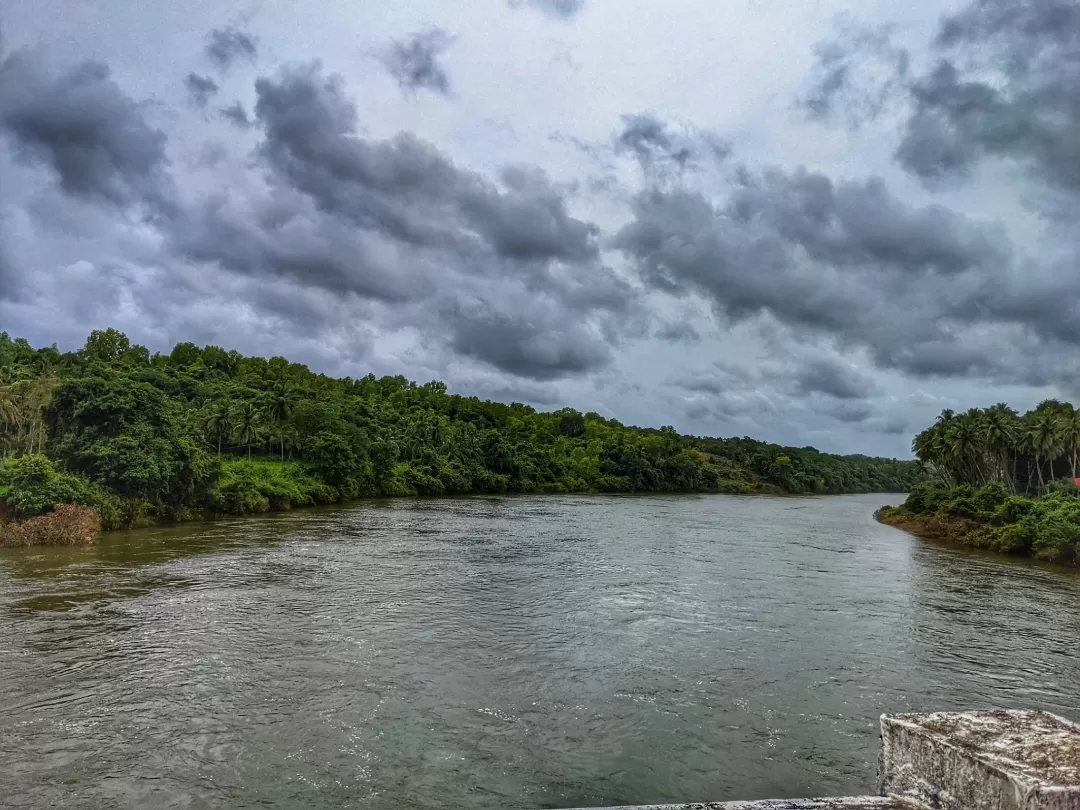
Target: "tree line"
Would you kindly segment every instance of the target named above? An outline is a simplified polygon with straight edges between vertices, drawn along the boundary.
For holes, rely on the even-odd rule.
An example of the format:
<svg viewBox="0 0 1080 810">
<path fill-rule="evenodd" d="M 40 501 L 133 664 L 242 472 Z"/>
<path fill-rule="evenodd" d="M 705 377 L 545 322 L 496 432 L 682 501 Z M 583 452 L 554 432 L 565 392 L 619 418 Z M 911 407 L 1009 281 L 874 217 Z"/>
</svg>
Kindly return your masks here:
<svg viewBox="0 0 1080 810">
<path fill-rule="evenodd" d="M 521 492 L 757 492 L 830 493 L 909 490 L 922 474 L 916 462 L 821 453 L 812 447 L 787 448 L 746 438 L 721 439 L 680 435 L 674 428 L 634 428 L 596 414 L 568 408 L 543 413 L 520 403 L 505 404 L 452 394 L 439 381 L 417 384 L 401 376 L 333 378 L 281 357 L 249 357 L 218 347 L 179 343 L 168 354 L 152 353 L 114 329 L 93 332 L 79 351 L 62 353 L 54 346 L 34 349 L 26 340 L 0 333 L 0 496 L 20 515 L 40 514 L 60 502 L 88 505 L 100 511 L 106 527 L 185 518 L 207 512 L 239 514 L 372 496 Z"/>
<path fill-rule="evenodd" d="M 1043 493 L 1054 480 L 1067 476 L 1074 480 L 1080 473 L 1080 412 L 1072 404 L 1047 399 L 1031 411 L 1022 415 L 1002 402 L 985 409 L 972 408 L 961 415 L 947 409 L 940 414 L 935 423 L 918 434 L 913 441 L 912 451 L 945 486 L 971 485 L 981 486 L 994 482 L 1000 483 L 1013 493 Z"/>
<path fill-rule="evenodd" d="M 985 409 L 974 408 L 960 414 L 945 409 L 932 425 L 915 436 L 912 450 L 925 467 L 926 480 L 915 486 L 902 507 L 884 509 L 877 515 L 881 521 L 923 534 L 971 546 L 1025 556 L 1034 556 L 1069 564 L 1080 562 L 1080 490 L 1075 482 L 1080 472 L 1080 411 L 1068 403 L 1048 399 L 1023 415 L 1002 402 Z"/>
</svg>

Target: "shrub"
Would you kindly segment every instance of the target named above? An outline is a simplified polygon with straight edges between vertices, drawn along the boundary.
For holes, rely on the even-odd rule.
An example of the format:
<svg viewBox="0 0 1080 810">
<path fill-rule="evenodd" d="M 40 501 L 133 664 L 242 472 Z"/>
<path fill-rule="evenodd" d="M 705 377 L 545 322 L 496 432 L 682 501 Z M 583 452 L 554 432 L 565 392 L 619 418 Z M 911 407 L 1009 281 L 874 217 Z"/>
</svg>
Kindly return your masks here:
<svg viewBox="0 0 1080 810">
<path fill-rule="evenodd" d="M 996 551 L 1012 554 L 1026 555 L 1031 553 L 1032 541 L 1031 532 L 1028 526 L 1021 524 L 1015 523 L 995 529 L 991 529 L 992 533 L 988 547 Z"/>
<path fill-rule="evenodd" d="M 1075 497 L 1080 497 L 1080 490 L 1072 478 L 1065 478 L 1063 479 L 1056 479 L 1050 482 L 1047 487 L 1048 493 L 1059 493 L 1066 496 Z"/>
<path fill-rule="evenodd" d="M 996 525 L 1017 523 L 1027 516 L 1035 506 L 1035 502 L 1030 498 L 1022 496 L 1010 496 L 994 510 L 990 518 Z"/>
<path fill-rule="evenodd" d="M 79 505 L 64 504 L 56 507 L 53 512 L 21 522 L 10 523 L 0 528 L 0 546 L 66 545 L 71 546 L 89 545 L 95 543 L 100 536 L 102 529 L 100 516 L 91 508 Z"/>
<path fill-rule="evenodd" d="M 50 459 L 43 455 L 35 454 L 6 460 L 0 468 L 0 484 L 7 488 L 6 501 L 18 518 L 28 518 L 48 513 L 59 504 L 79 504 L 96 508 L 109 499 L 101 490 L 86 479 L 57 471 Z"/>
<path fill-rule="evenodd" d="M 227 461 L 222 466 L 222 477 L 210 500 L 210 507 L 218 513 L 245 514 L 338 502 L 342 495 L 338 489 L 314 477 L 304 465 L 295 462 L 255 461 Z"/>
<path fill-rule="evenodd" d="M 906 500 L 904 505 L 907 510 L 914 514 L 934 514 L 940 507 L 949 497 L 950 491 L 933 485 L 929 483 L 923 483 L 913 487 Z"/>
</svg>

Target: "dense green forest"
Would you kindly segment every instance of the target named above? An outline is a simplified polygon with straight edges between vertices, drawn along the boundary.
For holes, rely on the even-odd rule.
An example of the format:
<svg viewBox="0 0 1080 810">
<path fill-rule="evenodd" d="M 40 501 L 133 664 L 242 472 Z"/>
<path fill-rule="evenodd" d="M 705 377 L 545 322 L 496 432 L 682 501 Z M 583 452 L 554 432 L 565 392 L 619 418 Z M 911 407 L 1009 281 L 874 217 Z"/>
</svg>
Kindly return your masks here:
<svg viewBox="0 0 1080 810">
<path fill-rule="evenodd" d="M 745 438 L 722 439 L 681 436 L 672 428 L 638 429 L 598 415 L 566 409 L 544 413 L 522 404 L 504 404 L 450 394 L 444 382 L 414 383 L 401 376 L 334 379 L 282 358 L 247 357 L 216 347 L 179 343 L 169 354 L 154 354 L 113 329 L 93 332 L 79 352 L 61 353 L 54 347 L 35 349 L 26 340 L 0 335 L 0 496 L 17 519 L 44 513 L 65 502 L 97 509 L 107 529 L 214 513 L 242 514 L 372 496 L 521 492 L 755 492 L 832 493 L 909 490 L 921 473 L 916 462 L 823 454 L 812 448 L 786 448 Z"/>
<path fill-rule="evenodd" d="M 885 522 L 973 546 L 1070 563 L 1080 561 L 1080 491 L 1074 482 L 1080 472 L 1080 411 L 1068 403 L 1048 399 L 1023 416 L 1003 403 L 958 414 L 945 409 L 935 423 L 914 437 L 913 452 L 924 465 L 928 480 L 915 487 L 902 507 L 883 510 L 878 516 Z"/>
</svg>

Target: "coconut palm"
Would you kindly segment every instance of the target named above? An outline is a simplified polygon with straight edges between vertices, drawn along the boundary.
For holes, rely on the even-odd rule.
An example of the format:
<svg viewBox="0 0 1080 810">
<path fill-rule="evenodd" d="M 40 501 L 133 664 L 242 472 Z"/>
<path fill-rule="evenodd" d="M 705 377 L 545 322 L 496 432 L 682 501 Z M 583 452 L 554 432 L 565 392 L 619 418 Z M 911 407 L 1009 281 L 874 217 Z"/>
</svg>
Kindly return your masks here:
<svg viewBox="0 0 1080 810">
<path fill-rule="evenodd" d="M 282 382 L 277 382 L 269 390 L 264 397 L 266 414 L 270 419 L 276 429 L 280 429 L 281 424 L 290 416 L 295 398 L 295 393 Z M 281 460 L 284 461 L 285 434 L 283 430 L 279 433 L 281 441 Z"/>
<path fill-rule="evenodd" d="M 1027 449 L 1035 459 L 1040 491 L 1045 486 L 1042 468 L 1042 461 L 1051 459 L 1051 474 L 1052 472 L 1052 460 L 1060 454 L 1062 445 L 1060 425 L 1053 412 L 1049 409 L 1035 412 L 1030 422 L 1026 436 Z"/>
<path fill-rule="evenodd" d="M 6 447 L 10 440 L 7 437 L 8 432 L 13 428 L 18 429 L 20 418 L 20 412 L 18 402 L 12 390 L 8 387 L 0 388 L 0 434 L 5 435 L 5 455 L 6 453 Z"/>
<path fill-rule="evenodd" d="M 218 458 L 220 458 L 223 439 L 228 438 L 233 431 L 232 414 L 226 403 L 220 402 L 213 406 L 205 416 L 203 426 L 206 433 L 216 441 Z"/>
<path fill-rule="evenodd" d="M 236 440 L 247 448 L 248 459 L 251 459 L 251 446 L 258 441 L 262 433 L 264 415 L 261 409 L 253 402 L 246 402 L 236 408 L 232 416 Z"/>
<path fill-rule="evenodd" d="M 979 484 L 982 478 L 980 460 L 983 444 L 979 429 L 977 413 L 969 412 L 948 420 L 944 436 L 944 449 L 947 461 L 954 471 L 954 476 L 962 483 Z"/>
<path fill-rule="evenodd" d="M 1018 428 L 1016 412 L 1003 403 L 999 403 L 985 411 L 983 416 L 984 438 L 987 449 L 999 469 L 999 477 L 1004 479 L 1011 491 L 1015 492 L 1015 483 L 1013 469 L 1014 464 L 1010 462 L 1009 454 L 1011 449 L 1015 457 L 1015 450 Z"/>
<path fill-rule="evenodd" d="M 1062 422 L 1062 435 L 1065 451 L 1069 454 L 1071 476 L 1075 479 L 1080 471 L 1080 410 L 1074 409 L 1064 416 Z"/>
</svg>

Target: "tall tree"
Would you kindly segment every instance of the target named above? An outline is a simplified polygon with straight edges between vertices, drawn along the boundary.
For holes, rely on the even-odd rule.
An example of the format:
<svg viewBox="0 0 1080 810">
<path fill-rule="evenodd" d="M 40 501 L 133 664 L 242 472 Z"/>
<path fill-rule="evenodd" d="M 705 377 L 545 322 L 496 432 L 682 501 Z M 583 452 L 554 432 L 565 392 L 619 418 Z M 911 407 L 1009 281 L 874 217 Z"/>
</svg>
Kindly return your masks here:
<svg viewBox="0 0 1080 810">
<path fill-rule="evenodd" d="M 1063 420 L 1062 434 L 1065 448 L 1069 456 L 1071 476 L 1076 479 L 1080 470 L 1080 411 L 1074 408 L 1070 413 L 1066 414 Z"/>
<path fill-rule="evenodd" d="M 262 434 L 263 418 L 263 412 L 255 403 L 249 401 L 236 408 L 233 415 L 234 428 L 238 443 L 246 446 L 249 461 L 251 457 L 251 447 L 259 438 Z"/>
<path fill-rule="evenodd" d="M 1032 412 L 1027 434 L 1027 447 L 1035 460 L 1040 491 L 1044 488 L 1043 462 L 1050 459 L 1052 473 L 1052 460 L 1061 451 L 1061 435 L 1060 424 L 1054 412 L 1049 409 Z"/>
<path fill-rule="evenodd" d="M 213 405 L 204 417 L 203 427 L 207 435 L 211 437 L 216 443 L 218 456 L 220 459 L 223 440 L 228 438 L 233 433 L 233 426 L 232 413 L 227 403 L 223 401 Z"/>
<path fill-rule="evenodd" d="M 1004 403 L 998 403 L 984 413 L 983 420 L 986 446 L 997 466 L 999 479 L 1004 481 L 1011 491 L 1016 492 L 1014 468 L 1015 449 L 1018 427 L 1016 413 Z"/>
<path fill-rule="evenodd" d="M 280 438 L 281 460 L 284 461 L 285 436 L 282 426 L 291 414 L 295 396 L 294 391 L 290 389 L 286 383 L 280 381 L 273 384 L 265 396 L 266 412 L 274 427 L 279 433 Z"/>
<path fill-rule="evenodd" d="M 20 414 L 18 402 L 13 391 L 10 387 L 2 387 L 0 391 L 0 435 L 3 439 L 3 454 L 6 455 L 9 447 L 15 443 L 15 432 L 18 427 Z"/>
</svg>

